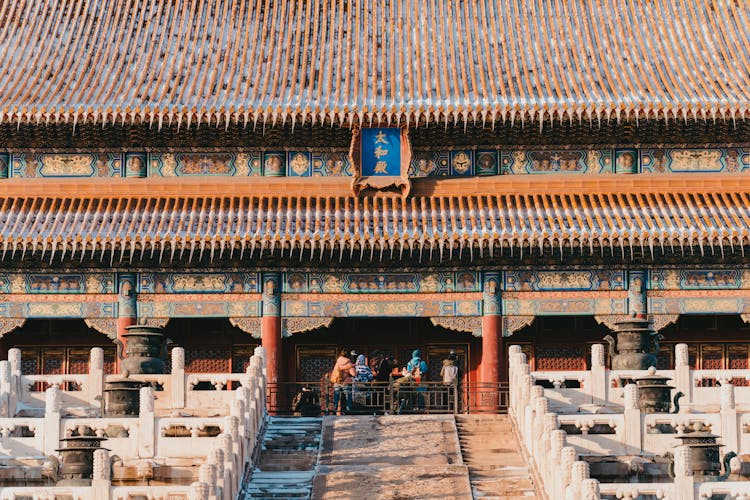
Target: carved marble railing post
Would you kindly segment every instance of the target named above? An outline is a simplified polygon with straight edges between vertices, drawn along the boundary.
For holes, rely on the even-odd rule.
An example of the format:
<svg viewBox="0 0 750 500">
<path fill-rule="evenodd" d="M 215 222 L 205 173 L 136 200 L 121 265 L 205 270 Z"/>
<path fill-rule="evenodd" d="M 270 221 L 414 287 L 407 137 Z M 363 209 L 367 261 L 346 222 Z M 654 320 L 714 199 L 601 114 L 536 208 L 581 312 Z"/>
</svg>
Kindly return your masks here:
<svg viewBox="0 0 750 500">
<path fill-rule="evenodd" d="M 140 390 L 139 428 L 140 443 L 139 444 L 139 458 L 153 458 L 155 455 L 156 430 L 154 400 L 154 389 L 151 387 L 142 387 Z"/>
<path fill-rule="evenodd" d="M 607 373 L 605 363 L 605 353 L 603 344 L 595 344 L 591 346 L 591 386 L 588 390 L 592 397 L 593 404 L 605 404 L 607 401 Z"/>
<path fill-rule="evenodd" d="M 238 442 L 240 443 L 240 457 L 244 458 L 248 453 L 248 436 L 246 416 L 245 405 L 244 401 L 235 398 L 230 405 L 230 417 L 236 419 L 237 423 Z"/>
<path fill-rule="evenodd" d="M 224 461 L 225 459 L 223 450 L 217 446 L 211 452 L 208 457 L 208 463 L 215 467 L 217 482 L 217 497 L 223 500 L 229 500 L 229 497 L 226 493 L 229 488 L 229 486 L 224 465 Z"/>
<path fill-rule="evenodd" d="M 21 362 L 21 350 L 17 348 L 11 348 L 8 352 L 8 361 L 10 362 L 11 376 L 11 403 L 13 408 L 18 401 L 19 401 L 22 396 L 21 377 L 22 373 Z"/>
<path fill-rule="evenodd" d="M 216 499 L 218 495 L 217 491 L 217 487 L 216 468 L 213 464 L 207 463 L 203 463 L 199 468 L 199 482 L 204 483 L 208 485 L 209 493 L 209 499 L 212 500 Z"/>
<path fill-rule="evenodd" d="M 539 460 L 539 458 L 544 456 L 544 451 L 543 446 L 544 442 L 542 438 L 544 430 L 544 416 L 549 410 L 549 400 L 544 397 L 537 397 L 533 400 L 534 416 L 532 430 L 531 449 L 535 460 Z"/>
<path fill-rule="evenodd" d="M 15 412 L 15 408 L 11 409 L 11 388 L 12 384 L 11 379 L 11 375 L 10 362 L 6 360 L 2 360 L 0 363 L 0 417 L 5 418 L 12 417 Z"/>
<path fill-rule="evenodd" d="M 590 478 L 589 473 L 589 463 L 582 461 L 577 461 L 572 464 L 571 469 L 570 478 L 571 478 L 569 486 L 567 487 L 565 496 L 566 500 L 580 500 L 583 492 L 583 482 Z"/>
<path fill-rule="evenodd" d="M 234 454 L 234 447 L 232 438 L 229 434 L 224 433 L 217 435 L 217 446 L 224 452 L 224 468 L 230 480 L 224 493 L 230 498 L 234 498 L 236 494 L 237 482 L 237 478 L 240 473 L 238 470 L 236 458 Z"/>
<path fill-rule="evenodd" d="M 44 455 L 57 455 L 56 449 L 60 447 L 60 433 L 61 427 L 60 423 L 61 417 L 61 392 L 58 386 L 53 385 L 45 391 L 44 433 Z"/>
<path fill-rule="evenodd" d="M 93 474 L 92 479 L 93 499 L 109 500 L 111 497 L 111 469 L 109 451 L 105 449 L 99 449 L 94 451 L 93 462 Z"/>
<path fill-rule="evenodd" d="M 527 403 L 524 407 L 523 424 L 522 431 L 527 449 L 530 453 L 533 448 L 534 411 L 535 409 L 534 405 L 535 399 L 543 396 L 543 388 L 539 386 L 533 385 L 530 389 Z"/>
<path fill-rule="evenodd" d="M 543 426 L 544 428 L 541 441 L 543 442 L 540 447 L 542 450 L 541 460 L 543 461 L 544 476 L 552 480 L 554 468 L 554 463 L 551 451 L 553 447 L 552 438 L 553 440 L 553 432 L 558 431 L 559 425 L 556 413 L 549 412 L 544 414 L 543 419 Z"/>
<path fill-rule="evenodd" d="M 727 451 L 732 451 L 739 452 L 740 434 L 739 435 L 740 427 L 738 424 L 738 417 L 735 402 L 735 388 L 733 384 L 727 383 L 723 383 L 720 388 L 720 399 L 721 429 L 720 434 Z"/>
<path fill-rule="evenodd" d="M 558 429 L 552 431 L 550 438 L 550 475 L 552 479 L 546 486 L 547 491 L 552 497 L 559 491 L 564 491 L 564 483 L 561 478 L 560 469 L 563 457 L 562 458 L 563 450 L 567 444 L 567 435 L 565 431 Z"/>
<path fill-rule="evenodd" d="M 640 454 L 642 449 L 642 420 L 640 408 L 638 402 L 638 390 L 636 384 L 627 384 L 624 389 L 624 425 L 625 443 L 629 454 Z"/>
<path fill-rule="evenodd" d="M 195 482 L 191 483 L 189 493 L 189 500 L 209 500 L 210 489 L 208 484 L 204 482 Z"/>
<path fill-rule="evenodd" d="M 90 350 L 89 369 L 88 392 L 88 403 L 94 406 L 99 406 L 102 396 L 103 398 L 104 376 L 104 361 L 103 348 L 95 347 Z"/>
<path fill-rule="evenodd" d="M 688 345 L 684 343 L 675 344 L 674 361 L 675 359 L 675 374 L 674 381 L 677 391 L 681 391 L 685 395 L 688 402 L 693 404 L 693 396 L 691 376 L 690 370 Z"/>
<path fill-rule="evenodd" d="M 550 498 L 564 498 L 566 488 L 571 484 L 571 472 L 573 463 L 577 460 L 578 456 L 576 449 L 572 446 L 565 446 L 561 451 L 561 456 L 559 474 L 561 482 L 561 488 L 550 496 Z"/>
<path fill-rule="evenodd" d="M 172 402 L 172 407 L 176 409 L 179 408 L 185 408 L 186 402 L 186 387 L 187 381 L 185 375 L 185 352 L 183 347 L 174 347 L 171 352 L 171 368 Z"/>
<path fill-rule="evenodd" d="M 683 445 L 675 448 L 674 453 L 674 472 L 675 498 L 685 499 L 694 498 L 694 479 L 691 460 L 691 449 L 687 446 Z"/>
</svg>

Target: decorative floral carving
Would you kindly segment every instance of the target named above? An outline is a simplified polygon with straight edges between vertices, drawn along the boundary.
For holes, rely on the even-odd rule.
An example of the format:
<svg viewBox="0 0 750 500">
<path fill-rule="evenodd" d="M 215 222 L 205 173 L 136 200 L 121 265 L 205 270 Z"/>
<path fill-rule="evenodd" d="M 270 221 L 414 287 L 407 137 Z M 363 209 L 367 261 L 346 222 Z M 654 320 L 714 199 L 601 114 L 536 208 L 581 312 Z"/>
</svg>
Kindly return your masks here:
<svg viewBox="0 0 750 500">
<path fill-rule="evenodd" d="M 516 332 L 532 324 L 536 316 L 503 316 L 503 336 L 510 336 Z"/>
<path fill-rule="evenodd" d="M 450 330 L 462 332 L 468 332 L 476 337 L 480 337 L 482 334 L 482 318 L 478 316 L 462 316 L 460 317 L 431 317 L 430 319 L 433 325 L 442 327 Z"/>
<path fill-rule="evenodd" d="M 252 337 L 257 339 L 261 338 L 261 318 L 257 317 L 241 317 L 231 318 L 230 316 L 229 320 L 232 325 L 251 335 Z"/>
<path fill-rule="evenodd" d="M 296 317 L 292 318 L 284 318 L 282 321 L 282 336 L 290 336 L 295 333 L 299 333 L 314 330 L 321 328 L 328 328 L 332 323 L 334 318 L 330 317 Z"/>
<path fill-rule="evenodd" d="M 0 321 L 0 338 L 4 335 L 24 325 L 27 319 L 24 318 L 2 318 Z"/>
<path fill-rule="evenodd" d="M 108 337 L 112 339 L 117 338 L 117 319 L 113 318 L 87 318 L 83 320 L 87 326 L 99 332 L 104 334 Z"/>
</svg>

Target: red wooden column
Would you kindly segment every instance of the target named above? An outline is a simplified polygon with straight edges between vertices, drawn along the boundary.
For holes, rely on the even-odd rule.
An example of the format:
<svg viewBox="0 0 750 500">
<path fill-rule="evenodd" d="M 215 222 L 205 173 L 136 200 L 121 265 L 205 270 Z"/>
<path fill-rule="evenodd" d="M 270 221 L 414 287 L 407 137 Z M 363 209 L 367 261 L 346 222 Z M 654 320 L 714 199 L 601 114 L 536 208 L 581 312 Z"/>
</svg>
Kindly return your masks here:
<svg viewBox="0 0 750 500">
<path fill-rule="evenodd" d="M 481 383 L 496 384 L 502 380 L 507 379 L 507 374 L 500 373 L 504 364 L 502 360 L 503 345 L 500 288 L 500 273 L 494 272 L 484 272 L 483 277 L 483 307 L 482 330 L 482 356 L 480 364 L 479 377 Z"/>
<path fill-rule="evenodd" d="M 136 275 L 129 273 L 118 273 L 117 277 L 118 303 L 117 335 L 120 340 L 124 340 L 121 335 L 127 332 L 126 327 L 137 324 L 137 304 L 136 281 Z"/>
<path fill-rule="evenodd" d="M 263 290 L 261 332 L 261 343 L 266 352 L 266 362 L 267 382 L 272 388 L 282 380 L 282 347 L 281 340 L 282 336 L 281 321 L 281 296 L 280 292 L 281 278 L 280 273 L 263 273 Z"/>
</svg>

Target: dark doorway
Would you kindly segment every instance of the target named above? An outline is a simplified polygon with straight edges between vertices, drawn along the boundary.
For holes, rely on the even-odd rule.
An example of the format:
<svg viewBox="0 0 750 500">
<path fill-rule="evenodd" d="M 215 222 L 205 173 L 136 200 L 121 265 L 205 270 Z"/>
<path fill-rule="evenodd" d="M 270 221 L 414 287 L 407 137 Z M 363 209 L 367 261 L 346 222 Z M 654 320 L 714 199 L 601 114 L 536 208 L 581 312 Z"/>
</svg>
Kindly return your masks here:
<svg viewBox="0 0 750 500">
<path fill-rule="evenodd" d="M 428 318 L 336 318 L 330 327 L 293 335 L 284 341 L 284 356 L 287 361 L 287 371 L 290 381 L 311 382 L 319 381 L 334 363 L 337 351 L 342 348 L 369 356 L 375 350 L 384 351 L 397 359 L 399 368 L 405 366 L 410 359 L 413 350 L 419 349 L 429 368 L 429 380 L 435 381 L 440 380 L 440 370 L 442 362 L 451 349 L 455 349 L 459 357 L 461 375 L 464 380 L 477 369 L 482 341 L 468 333 L 452 331 L 433 325 Z"/>
</svg>

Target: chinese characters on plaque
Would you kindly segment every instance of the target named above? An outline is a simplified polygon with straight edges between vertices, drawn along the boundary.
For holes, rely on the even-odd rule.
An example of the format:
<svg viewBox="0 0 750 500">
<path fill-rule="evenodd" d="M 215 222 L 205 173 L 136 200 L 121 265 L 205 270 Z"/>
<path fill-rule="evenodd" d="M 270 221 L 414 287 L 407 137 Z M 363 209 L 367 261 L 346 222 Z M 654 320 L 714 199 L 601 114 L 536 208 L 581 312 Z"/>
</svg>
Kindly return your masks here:
<svg viewBox="0 0 750 500">
<path fill-rule="evenodd" d="M 372 190 L 381 191 L 394 189 L 406 197 L 410 190 L 410 184 L 407 173 L 411 158 L 408 132 L 405 128 L 391 127 L 373 127 L 359 129 L 353 135 L 350 153 L 355 172 L 355 179 L 353 185 L 355 194 L 359 194 L 366 190 Z"/>
<path fill-rule="evenodd" d="M 396 176 L 400 175 L 401 163 L 401 156 L 400 152 L 401 140 L 401 130 L 398 128 L 373 128 L 362 130 L 361 146 L 362 154 L 362 176 Z"/>
</svg>

